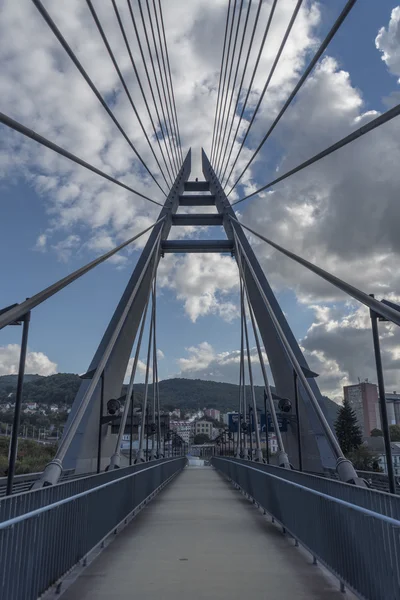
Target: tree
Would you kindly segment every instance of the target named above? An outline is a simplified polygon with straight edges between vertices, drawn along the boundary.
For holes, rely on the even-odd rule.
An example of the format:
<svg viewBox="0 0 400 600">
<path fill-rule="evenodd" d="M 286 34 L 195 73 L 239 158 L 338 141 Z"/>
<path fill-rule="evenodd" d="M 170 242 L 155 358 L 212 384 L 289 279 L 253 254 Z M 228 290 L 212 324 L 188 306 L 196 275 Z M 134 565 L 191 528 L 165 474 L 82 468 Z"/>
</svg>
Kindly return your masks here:
<svg viewBox="0 0 400 600">
<path fill-rule="evenodd" d="M 353 450 L 347 454 L 347 458 L 352 462 L 354 466 L 357 470 L 370 471 L 381 471 L 379 464 L 379 456 L 370 450 L 364 444 Z"/>
<path fill-rule="evenodd" d="M 348 401 L 344 400 L 343 405 L 339 410 L 337 419 L 335 423 L 335 428 L 337 437 L 342 450 L 345 455 L 362 445 L 362 436 L 361 429 L 357 422 L 357 418 L 355 413 Z"/>
<path fill-rule="evenodd" d="M 205 434 L 200 433 L 202 434 L 197 434 L 194 438 L 194 443 L 195 445 L 199 445 L 204 444 L 210 442 L 210 438 Z"/>
<path fill-rule="evenodd" d="M 400 440 L 400 425 L 391 425 L 389 428 L 390 433 L 390 437 L 391 441 L 395 442 L 399 442 Z"/>
<path fill-rule="evenodd" d="M 383 435 L 383 431 L 377 428 L 373 428 L 370 433 L 371 437 L 382 437 Z"/>
</svg>

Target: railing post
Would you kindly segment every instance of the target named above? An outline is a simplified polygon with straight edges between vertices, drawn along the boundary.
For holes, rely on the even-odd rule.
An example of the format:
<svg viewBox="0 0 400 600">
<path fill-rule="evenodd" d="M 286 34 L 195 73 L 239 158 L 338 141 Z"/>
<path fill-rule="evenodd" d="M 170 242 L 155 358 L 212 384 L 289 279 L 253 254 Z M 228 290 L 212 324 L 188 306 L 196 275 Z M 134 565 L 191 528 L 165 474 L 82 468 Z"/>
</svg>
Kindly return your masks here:
<svg viewBox="0 0 400 600">
<path fill-rule="evenodd" d="M 23 317 L 23 327 L 21 345 L 18 376 L 17 385 L 15 409 L 14 413 L 13 426 L 11 434 L 10 445 L 9 461 L 7 479 L 7 488 L 6 495 L 12 495 L 13 483 L 17 454 L 18 438 L 20 419 L 22 400 L 23 384 L 26 360 L 29 326 L 31 314 L 29 310 Z"/>
</svg>

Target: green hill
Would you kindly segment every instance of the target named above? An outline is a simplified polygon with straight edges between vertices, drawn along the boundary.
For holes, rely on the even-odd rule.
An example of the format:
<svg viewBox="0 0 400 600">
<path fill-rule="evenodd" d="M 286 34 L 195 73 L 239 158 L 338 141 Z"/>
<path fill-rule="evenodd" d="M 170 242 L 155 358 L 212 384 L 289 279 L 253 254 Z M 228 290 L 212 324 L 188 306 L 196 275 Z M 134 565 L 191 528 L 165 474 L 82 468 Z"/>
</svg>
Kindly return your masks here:
<svg viewBox="0 0 400 600">
<path fill-rule="evenodd" d="M 194 379 L 175 378 L 161 381 L 159 385 L 162 409 L 171 410 L 175 408 L 186 409 L 192 409 L 215 408 L 223 412 L 237 409 L 239 385 Z M 71 405 L 81 382 L 77 374 L 60 373 L 46 377 L 37 375 L 27 375 L 24 387 L 24 402 L 35 402 L 46 404 Z M 4 402 L 9 399 L 8 394 L 15 392 L 17 381 L 17 375 L 0 376 L 0 402 Z M 330 422 L 335 422 L 338 405 L 324 396 L 326 414 Z M 135 403 L 139 403 L 143 397 L 144 389 L 144 384 L 136 384 L 134 388 L 135 394 Z M 258 407 L 263 409 L 263 386 L 255 386 L 256 400 Z M 247 388 L 247 402 L 251 401 L 250 388 Z M 152 396 L 152 387 L 150 384 L 149 389 L 150 398 Z"/>
</svg>

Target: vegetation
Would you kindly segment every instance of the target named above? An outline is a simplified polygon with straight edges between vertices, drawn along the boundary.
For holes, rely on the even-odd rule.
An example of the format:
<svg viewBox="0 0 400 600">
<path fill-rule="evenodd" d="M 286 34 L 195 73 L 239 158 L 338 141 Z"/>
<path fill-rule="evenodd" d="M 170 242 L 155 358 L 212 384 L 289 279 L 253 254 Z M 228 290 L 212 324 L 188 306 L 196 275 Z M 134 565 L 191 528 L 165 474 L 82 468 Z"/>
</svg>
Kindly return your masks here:
<svg viewBox="0 0 400 600">
<path fill-rule="evenodd" d="M 381 471 L 381 468 L 379 466 L 379 456 L 370 450 L 364 444 L 353 450 L 347 454 L 347 458 L 352 462 L 354 466 L 357 470 L 370 471 Z"/>
<path fill-rule="evenodd" d="M 373 437 L 382 437 L 383 435 L 383 431 L 377 428 L 373 428 L 375 429 L 372 429 L 370 434 L 372 438 Z"/>
<path fill-rule="evenodd" d="M 337 419 L 335 425 L 336 434 L 343 453 L 347 456 L 352 451 L 358 448 L 362 443 L 362 436 L 361 429 L 358 424 L 356 415 L 354 411 L 351 407 L 348 401 L 344 400 L 343 405 L 339 410 Z"/>
<path fill-rule="evenodd" d="M 389 428 L 390 433 L 390 437 L 391 441 L 395 442 L 399 442 L 400 440 L 400 425 L 391 425 Z"/>
<path fill-rule="evenodd" d="M 46 377 L 37 375 L 26 375 L 24 379 L 23 402 L 37 402 L 43 404 L 71 405 L 81 382 L 80 378 L 77 374 L 60 373 Z M 8 375 L 0 377 L 0 402 L 14 402 L 17 382 L 17 375 Z"/>
<path fill-rule="evenodd" d="M 16 474 L 22 474 L 42 471 L 46 465 L 55 455 L 57 446 L 54 444 L 42 444 L 32 440 L 23 440 L 19 439 L 16 467 Z M 8 467 L 8 455 L 10 438 L 2 436 L 0 438 L 0 476 L 6 476 Z"/>
<path fill-rule="evenodd" d="M 231 410 L 237 410 L 238 400 L 238 386 L 233 384 L 193 379 L 174 378 L 160 381 L 160 398 L 163 408 L 167 410 L 178 408 L 192 410 L 200 410 L 204 408 L 215 408 L 223 412 Z M 79 387 L 81 380 L 77 374 L 61 373 L 47 377 L 36 375 L 25 375 L 23 402 L 35 402 L 47 405 L 70 406 L 73 401 Z M 14 402 L 17 382 L 17 375 L 0 376 L 0 403 Z M 328 420 L 333 423 L 337 415 L 338 405 L 325 396 L 323 408 Z M 139 404 L 144 392 L 144 384 L 136 384 L 134 388 L 135 396 L 135 402 Z M 263 410 L 263 386 L 256 386 L 255 390 L 257 405 Z M 29 415 L 30 424 L 34 424 L 31 415 Z M 39 426 L 47 426 L 43 423 L 38 423 Z M 8 422 L 2 416 L 1 421 Z M 250 397 L 250 391 L 248 387 L 248 397 Z M 150 385 L 150 395 L 152 390 Z"/>
</svg>

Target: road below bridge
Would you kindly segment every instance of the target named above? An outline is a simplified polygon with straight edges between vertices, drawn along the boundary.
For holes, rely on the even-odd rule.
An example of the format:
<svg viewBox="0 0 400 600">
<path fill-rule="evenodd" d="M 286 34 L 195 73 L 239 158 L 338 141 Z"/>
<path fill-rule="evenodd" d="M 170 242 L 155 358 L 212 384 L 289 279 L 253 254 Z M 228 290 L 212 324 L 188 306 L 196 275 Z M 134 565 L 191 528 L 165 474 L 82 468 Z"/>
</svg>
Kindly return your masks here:
<svg viewBox="0 0 400 600">
<path fill-rule="evenodd" d="M 196 468 L 188 467 L 134 519 L 62 595 L 62 600 L 142 600 L 191 598 L 191 600 L 258 598 L 276 600 L 344 600 L 336 581 L 327 577 L 319 567 L 313 566 L 311 557 L 295 548 L 293 540 L 289 539 L 257 509 L 210 467 Z"/>
</svg>

